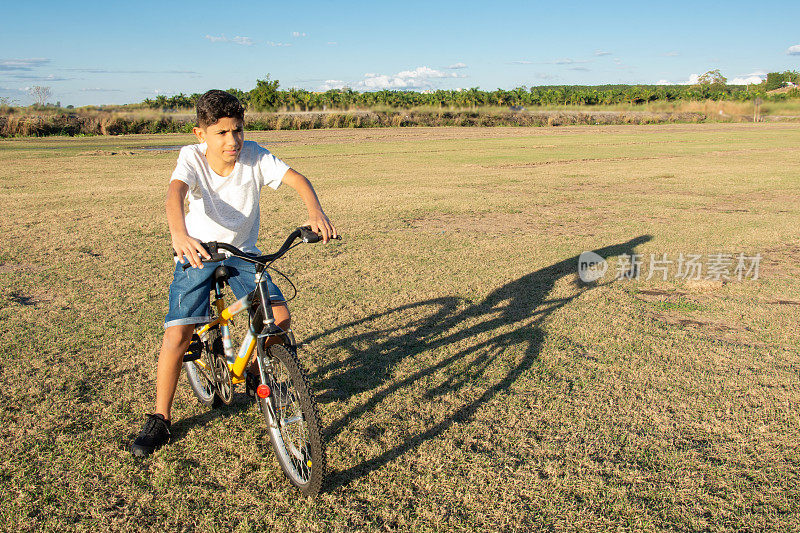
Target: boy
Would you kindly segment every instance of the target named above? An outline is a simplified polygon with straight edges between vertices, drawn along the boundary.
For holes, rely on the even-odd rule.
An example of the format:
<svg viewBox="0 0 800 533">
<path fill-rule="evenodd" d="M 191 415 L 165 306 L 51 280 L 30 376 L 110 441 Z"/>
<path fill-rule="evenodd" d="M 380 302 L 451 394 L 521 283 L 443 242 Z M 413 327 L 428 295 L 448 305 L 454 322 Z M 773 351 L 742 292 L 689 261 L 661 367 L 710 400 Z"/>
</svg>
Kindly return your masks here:
<svg viewBox="0 0 800 533">
<path fill-rule="evenodd" d="M 209 320 L 209 294 L 216 264 L 202 265 L 200 257 L 211 258 L 199 242 L 212 241 L 228 243 L 250 253 L 261 254 L 256 245 L 260 219 L 259 196 L 261 187 L 267 185 L 275 190 L 282 182 L 297 190 L 310 216 L 305 224 L 321 235 L 324 243 L 338 234 L 324 213 L 311 183 L 257 143 L 243 140 L 244 109 L 234 96 L 219 90 L 209 90 L 197 102 L 197 127 L 192 129 L 200 143 L 182 148 L 168 188 L 166 210 L 173 248 L 178 258 L 169 292 L 169 311 L 165 320 L 165 331 L 157 366 L 156 409 L 130 448 L 134 456 L 147 456 L 170 439 L 170 411 L 185 352 L 191 339 L 195 325 Z M 231 274 L 229 283 L 238 299 L 255 289 L 254 266 L 232 257 L 224 261 Z M 270 296 L 279 303 L 272 307 L 276 323 L 285 330 L 289 328 L 290 314 L 279 289 L 268 279 Z M 188 194 L 189 210 L 184 218 L 183 203 Z M 185 270 L 181 267 L 186 259 L 192 267 Z"/>
</svg>

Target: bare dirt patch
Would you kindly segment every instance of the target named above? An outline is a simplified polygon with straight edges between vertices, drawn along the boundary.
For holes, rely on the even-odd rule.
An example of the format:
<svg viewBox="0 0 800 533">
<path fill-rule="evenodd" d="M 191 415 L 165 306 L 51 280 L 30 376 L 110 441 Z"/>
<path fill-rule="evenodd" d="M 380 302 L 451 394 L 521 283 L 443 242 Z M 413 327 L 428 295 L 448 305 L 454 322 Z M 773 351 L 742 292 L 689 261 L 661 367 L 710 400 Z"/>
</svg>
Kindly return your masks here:
<svg viewBox="0 0 800 533">
<path fill-rule="evenodd" d="M 788 152 L 794 152 L 794 149 L 733 149 L 731 150 L 716 150 L 701 154 L 696 153 L 678 154 L 662 154 L 651 156 L 629 157 L 585 158 L 572 158 L 520 163 L 506 163 L 487 165 L 464 165 L 467 166 L 477 166 L 481 168 L 492 169 L 525 168 L 531 168 L 554 165 L 563 165 L 579 163 L 616 162 L 639 161 L 656 161 L 687 158 L 695 158 L 714 155 L 717 156 L 725 156 L 755 153 L 768 153 L 781 151 Z"/>
<path fill-rule="evenodd" d="M 800 306 L 800 301 L 794 300 L 775 299 L 777 300 L 768 301 L 767 303 L 781 305 L 787 305 Z"/>
<path fill-rule="evenodd" d="M 650 296 L 678 296 L 687 294 L 686 292 L 677 290 L 669 290 L 648 289 L 644 290 L 640 290 L 637 294 L 641 295 Z"/>
<path fill-rule="evenodd" d="M 726 343 L 757 348 L 764 348 L 770 345 L 755 338 L 754 331 L 749 328 L 730 323 L 714 321 L 702 318 L 689 316 L 673 313 L 662 313 L 654 312 L 649 315 L 653 320 L 688 331 L 692 331 L 704 337 Z"/>
<path fill-rule="evenodd" d="M 41 266 L 28 263 L 0 263 L 0 274 L 6 273 L 29 272 L 33 272 L 41 270 Z"/>
<path fill-rule="evenodd" d="M 121 151 L 99 150 L 91 150 L 89 151 L 80 152 L 78 155 L 85 156 L 107 156 L 130 155 L 134 155 L 137 153 L 133 151 Z"/>
<path fill-rule="evenodd" d="M 686 281 L 685 287 L 688 292 L 694 294 L 703 294 L 715 292 L 721 290 L 728 282 L 725 280 L 703 279 L 691 279 Z"/>
<path fill-rule="evenodd" d="M 407 227 L 434 233 L 454 232 L 463 233 L 475 233 L 479 232 L 495 234 L 499 235 L 515 231 L 522 227 L 522 221 L 523 217 L 518 214 L 509 215 L 491 214 L 455 214 L 433 213 L 432 214 L 419 217 L 402 219 Z"/>
<path fill-rule="evenodd" d="M 579 221 L 569 222 L 555 221 L 547 218 L 542 214 L 547 210 L 543 209 L 535 214 L 523 212 L 505 213 L 433 213 L 416 217 L 402 218 L 402 228 L 417 230 L 432 234 L 453 233 L 479 235 L 527 235 L 538 231 L 547 226 L 549 236 L 595 235 L 594 230 Z"/>
</svg>

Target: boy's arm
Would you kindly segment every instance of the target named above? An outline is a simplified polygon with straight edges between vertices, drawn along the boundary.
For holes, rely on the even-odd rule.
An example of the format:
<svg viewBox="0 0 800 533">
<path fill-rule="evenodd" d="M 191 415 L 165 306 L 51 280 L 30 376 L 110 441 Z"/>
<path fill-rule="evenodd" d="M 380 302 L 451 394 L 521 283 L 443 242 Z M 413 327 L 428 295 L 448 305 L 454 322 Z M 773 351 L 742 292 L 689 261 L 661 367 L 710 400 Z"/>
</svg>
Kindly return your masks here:
<svg viewBox="0 0 800 533">
<path fill-rule="evenodd" d="M 337 238 L 337 232 L 335 228 L 323 211 L 320 203 L 311 183 L 306 177 L 290 168 L 284 175 L 282 181 L 298 192 L 308 210 L 309 218 L 305 225 L 310 226 L 312 230 L 320 234 L 326 243 L 330 238 Z"/>
<path fill-rule="evenodd" d="M 184 263 L 184 255 L 193 267 L 203 268 L 198 254 L 209 260 L 210 256 L 197 240 L 189 236 L 186 228 L 184 216 L 184 199 L 188 191 L 188 185 L 180 180 L 174 180 L 169 183 L 166 204 L 167 219 L 172 239 L 172 245 L 180 262 Z"/>
</svg>

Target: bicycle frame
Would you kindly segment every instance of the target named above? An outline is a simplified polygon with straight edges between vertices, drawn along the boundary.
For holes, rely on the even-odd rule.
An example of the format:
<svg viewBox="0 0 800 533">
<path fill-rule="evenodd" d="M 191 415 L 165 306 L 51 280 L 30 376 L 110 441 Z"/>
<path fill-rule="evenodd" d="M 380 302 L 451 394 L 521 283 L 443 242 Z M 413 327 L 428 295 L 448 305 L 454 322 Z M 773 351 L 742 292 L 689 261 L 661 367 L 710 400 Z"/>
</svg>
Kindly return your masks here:
<svg viewBox="0 0 800 533">
<path fill-rule="evenodd" d="M 206 334 L 211 328 L 219 326 L 223 342 L 223 347 L 233 385 L 245 382 L 244 373 L 253 355 L 256 345 L 257 339 L 261 336 L 250 327 L 240 345 L 237 353 L 235 354 L 228 324 L 233 317 L 251 308 L 253 301 L 251 292 L 226 308 L 223 293 L 224 282 L 216 282 L 215 287 L 215 302 L 218 318 L 204 325 L 195 332 L 201 339 L 205 339 Z M 266 319 L 264 324 L 274 327 L 276 331 L 269 335 L 285 335 L 287 342 L 292 343 L 291 331 L 285 332 L 275 325 L 271 307 L 272 303 L 262 281 L 263 272 L 256 272 L 256 283 L 263 305 Z M 259 360 L 259 369 L 264 379 L 262 364 Z M 205 367 L 204 363 L 199 360 L 195 363 Z"/>
<path fill-rule="evenodd" d="M 255 265 L 255 290 L 226 306 L 224 294 L 228 276 L 224 267 L 215 265 L 213 287 L 210 298 L 217 316 L 208 323 L 196 325 L 192 340 L 184 356 L 184 364 L 191 389 L 202 404 L 211 407 L 231 404 L 234 399 L 234 385 L 246 382 L 248 395 L 254 396 L 268 427 L 268 433 L 280 467 L 292 483 L 308 496 L 317 495 L 323 483 L 326 462 L 319 415 L 303 366 L 297 355 L 297 344 L 290 328 L 283 329 L 276 322 L 272 306 L 284 303 L 270 298 L 267 268 L 289 250 L 300 244 L 294 242 L 300 237 L 304 243 L 320 242 L 322 238 L 307 227 L 299 227 L 290 234 L 276 253 L 265 255 L 248 254 L 229 244 L 215 242 L 201 243 L 208 253 L 202 262 L 219 263 L 232 255 Z M 231 322 L 234 316 L 249 311 L 248 326 L 238 347 L 232 341 Z"/>
</svg>

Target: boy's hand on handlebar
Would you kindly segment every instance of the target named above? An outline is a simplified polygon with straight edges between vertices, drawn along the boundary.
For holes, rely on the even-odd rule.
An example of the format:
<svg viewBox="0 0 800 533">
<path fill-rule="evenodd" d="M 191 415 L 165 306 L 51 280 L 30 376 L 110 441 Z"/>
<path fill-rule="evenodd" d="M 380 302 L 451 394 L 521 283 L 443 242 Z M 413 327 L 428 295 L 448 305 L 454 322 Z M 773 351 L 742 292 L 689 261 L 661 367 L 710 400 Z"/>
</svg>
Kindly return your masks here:
<svg viewBox="0 0 800 533">
<path fill-rule="evenodd" d="M 337 231 L 324 212 L 318 211 L 310 216 L 306 223 L 303 225 L 310 227 L 312 231 L 316 232 L 322 237 L 323 243 L 327 243 L 332 238 L 337 238 Z"/>
<path fill-rule="evenodd" d="M 197 268 L 203 268 L 201 260 L 201 256 L 206 259 L 210 259 L 211 256 L 198 240 L 193 238 L 188 235 L 173 237 L 172 242 L 173 248 L 181 264 L 185 263 L 184 256 L 188 260 L 192 267 Z"/>
</svg>

